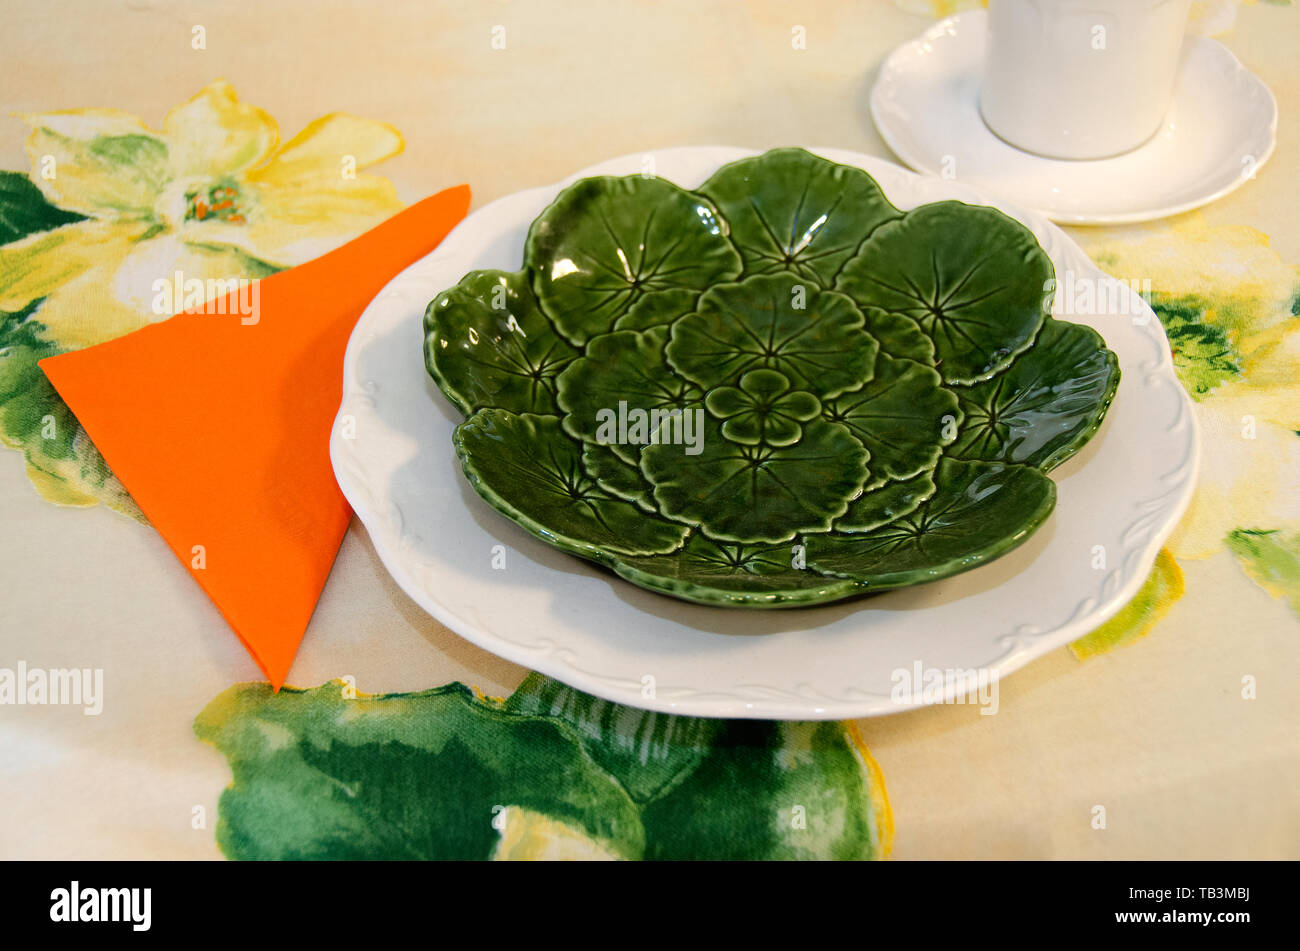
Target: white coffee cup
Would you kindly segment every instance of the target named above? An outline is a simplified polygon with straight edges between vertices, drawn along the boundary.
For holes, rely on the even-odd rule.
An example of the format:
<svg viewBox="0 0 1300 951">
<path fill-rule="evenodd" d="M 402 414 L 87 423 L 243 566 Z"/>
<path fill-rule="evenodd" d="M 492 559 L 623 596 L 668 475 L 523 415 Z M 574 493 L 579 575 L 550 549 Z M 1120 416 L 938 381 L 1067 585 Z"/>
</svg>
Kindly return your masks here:
<svg viewBox="0 0 1300 951">
<path fill-rule="evenodd" d="M 1191 0 L 989 0 L 987 56 L 979 104 L 985 122 L 998 136 L 1018 148 L 1054 158 L 1093 159 L 1116 155 L 1140 146 L 1159 131 L 1171 103 Z"/>
</svg>

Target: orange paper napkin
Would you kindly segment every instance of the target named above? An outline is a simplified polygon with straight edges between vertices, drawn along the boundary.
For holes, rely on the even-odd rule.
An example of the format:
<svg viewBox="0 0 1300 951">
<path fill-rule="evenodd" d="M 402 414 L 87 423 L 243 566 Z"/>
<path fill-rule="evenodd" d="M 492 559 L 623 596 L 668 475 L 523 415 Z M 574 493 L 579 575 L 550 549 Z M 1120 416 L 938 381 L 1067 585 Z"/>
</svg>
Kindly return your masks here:
<svg viewBox="0 0 1300 951">
<path fill-rule="evenodd" d="M 350 332 L 366 305 L 394 275 L 433 249 L 467 212 L 471 194 L 467 185 L 434 194 L 333 252 L 230 293 L 214 306 L 213 302 L 101 345 L 44 359 L 40 365 L 115 473 L 179 559 L 215 603 L 276 689 L 282 686 L 348 525 L 350 510 L 334 478 L 328 451 L 330 431 L 342 395 L 342 360 Z"/>
</svg>

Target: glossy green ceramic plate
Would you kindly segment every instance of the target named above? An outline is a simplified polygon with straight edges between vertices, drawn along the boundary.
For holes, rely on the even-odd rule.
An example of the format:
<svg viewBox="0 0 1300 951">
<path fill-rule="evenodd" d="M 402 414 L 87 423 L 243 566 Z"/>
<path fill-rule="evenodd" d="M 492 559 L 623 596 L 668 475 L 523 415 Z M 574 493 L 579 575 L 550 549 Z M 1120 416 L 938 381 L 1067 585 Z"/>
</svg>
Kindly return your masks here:
<svg viewBox="0 0 1300 951">
<path fill-rule="evenodd" d="M 758 607 L 815 604 L 946 577 L 994 559 L 1024 542 L 1053 510 L 1056 486 L 1045 474 L 1083 446 L 1099 427 L 1119 382 L 1118 362 L 1094 329 L 1050 318 L 1054 267 L 1027 228 L 992 208 L 945 200 L 900 213 L 867 173 L 793 148 L 724 165 L 694 193 L 652 176 L 589 177 L 568 188 L 531 224 L 519 272 L 475 271 L 431 301 L 425 315 L 425 364 L 445 396 L 467 417 L 452 436 L 466 475 L 490 505 L 546 543 L 601 564 L 641 587 L 701 603 Z"/>
</svg>

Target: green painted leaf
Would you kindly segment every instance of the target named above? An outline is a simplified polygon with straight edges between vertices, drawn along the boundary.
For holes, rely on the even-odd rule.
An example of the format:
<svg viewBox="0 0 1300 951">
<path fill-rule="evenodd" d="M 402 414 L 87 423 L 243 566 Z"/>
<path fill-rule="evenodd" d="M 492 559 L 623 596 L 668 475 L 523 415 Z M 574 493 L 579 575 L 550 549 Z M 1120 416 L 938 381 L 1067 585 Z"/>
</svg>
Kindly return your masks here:
<svg viewBox="0 0 1300 951">
<path fill-rule="evenodd" d="M 1081 325 L 1050 319 L 1045 322 L 1033 347 L 1016 358 L 1011 367 L 990 380 L 968 387 L 954 387 L 965 418 L 957 438 L 946 453 L 954 458 L 1024 463 L 1049 472 L 1084 445 L 1100 427 L 1118 385 L 1120 374 L 1117 360 L 1096 331 Z"/>
<path fill-rule="evenodd" d="M 1034 467 L 963 461 L 944 458 L 935 471 L 936 494 L 914 512 L 869 532 L 804 536 L 809 567 L 828 574 L 857 580 L 876 590 L 933 580 L 973 568 L 1018 547 L 1045 521 L 1055 504 L 1055 484 Z"/>
<path fill-rule="evenodd" d="M 731 719 L 715 741 L 706 759 L 669 794 L 649 804 L 642 812 L 647 838 L 646 858 L 664 860 L 706 857 L 718 860 L 805 859 L 866 859 L 882 857 L 886 847 L 883 816 L 885 804 L 873 802 L 870 770 L 844 724 L 829 722 L 782 722 Z"/>
<path fill-rule="evenodd" d="M 275 694 L 268 684 L 238 684 L 214 699 L 195 721 L 195 733 L 227 756 L 234 780 L 221 796 L 217 842 L 229 858 L 263 860 L 338 859 L 485 859 L 492 855 L 503 835 L 493 824 L 505 807 L 518 807 L 565 822 L 617 855 L 633 859 L 643 854 L 644 834 L 637 807 L 623 788 L 584 752 L 581 739 L 556 719 L 511 714 L 456 684 L 415 694 L 346 698 L 344 683 L 336 682 L 310 690 L 282 689 Z"/>
<path fill-rule="evenodd" d="M 817 419 L 806 424 L 802 440 L 789 447 L 745 446 L 724 439 L 718 420 L 705 416 L 702 453 L 690 456 L 682 446 L 663 443 L 645 447 L 641 454 L 641 471 L 655 487 L 653 496 L 661 513 L 696 524 L 715 540 L 754 543 L 781 543 L 802 532 L 824 531 L 845 511 L 850 500 L 857 496 L 867 478 L 867 452 L 844 426 Z"/>
<path fill-rule="evenodd" d="M 1285 599 L 1295 614 L 1300 615 L 1300 532 L 1285 533 L 1277 530 L 1258 530 L 1238 529 L 1229 533 L 1226 540 L 1227 546 L 1248 576 L 1274 597 Z"/>
<path fill-rule="evenodd" d="M 921 206 L 876 229 L 840 273 L 835 286 L 863 307 L 876 307 L 913 318 L 934 343 L 938 368 L 947 383 L 970 383 L 983 380 L 1005 368 L 1018 353 L 1030 346 L 1045 317 L 1044 298 L 1055 268 L 1028 228 L 992 208 L 946 201 Z"/>
<path fill-rule="evenodd" d="M 876 374 L 866 385 L 827 404 L 824 408 L 826 418 L 844 424 L 870 453 L 874 487 L 888 480 L 906 479 L 934 467 L 943 451 L 945 426 L 957 423 L 960 417 L 956 395 L 942 387 L 938 371 L 912 361 L 882 355 L 876 359 Z"/>
<path fill-rule="evenodd" d="M 0 245 L 17 241 L 30 234 L 42 232 L 84 219 L 82 215 L 61 209 L 49 203 L 36 185 L 23 173 L 8 171 L 0 171 Z"/>
<path fill-rule="evenodd" d="M 745 372 L 762 368 L 776 370 L 788 378 L 793 388 L 827 399 L 870 380 L 879 343 L 863 329 L 864 316 L 845 295 L 811 288 L 793 275 L 786 273 L 747 278 L 739 283 L 716 286 L 702 296 L 695 312 L 674 322 L 665 355 L 676 372 L 706 388 L 736 382 Z"/>
<path fill-rule="evenodd" d="M 546 676 L 531 672 L 505 703 L 505 709 L 514 713 L 540 715 L 564 721 L 575 731 L 589 756 L 625 788 L 635 803 L 644 804 L 668 792 L 702 762 L 724 722 L 716 719 L 677 716 L 613 703 L 582 692 Z"/>
<path fill-rule="evenodd" d="M 647 836 L 645 857 L 659 859 L 881 859 L 889 847 L 889 807 L 879 774 L 853 727 L 843 723 L 784 723 L 687 718 L 633 709 L 595 698 L 533 673 L 506 702 L 506 709 L 555 717 L 570 726 L 581 738 L 592 759 L 610 771 L 641 805 Z"/>
<path fill-rule="evenodd" d="M 730 544 L 713 540 L 695 531 L 681 550 L 673 554 L 646 558 L 624 558 L 614 568 L 619 575 L 642 587 L 698 603 L 765 608 L 776 608 L 818 603 L 850 596 L 862 590 L 857 583 L 823 576 L 811 570 L 795 567 L 802 558 L 802 547 L 791 543 L 775 545 Z"/>
<path fill-rule="evenodd" d="M 440 294 L 429 304 L 424 319 L 426 368 L 445 395 L 467 416 L 484 407 L 497 407 L 519 413 L 556 414 L 555 378 L 579 353 L 556 333 L 538 308 L 525 272 L 476 271 L 468 273 L 455 288 Z"/>
<path fill-rule="evenodd" d="M 742 255 L 746 275 L 788 271 L 797 278 L 830 288 L 841 267 L 875 227 L 902 214 L 886 200 L 875 180 L 863 170 L 828 161 L 798 148 L 776 149 L 723 166 L 698 190 L 716 205 L 729 224 L 732 239 Z"/>
<path fill-rule="evenodd" d="M 682 297 L 664 292 L 685 289 L 699 291 L 740 274 L 741 258 L 726 237 L 724 224 L 708 201 L 656 177 L 629 176 L 585 178 L 566 189 L 534 222 L 527 237 L 524 258 L 542 309 L 565 337 L 577 345 L 606 332 L 635 305 L 640 304 L 637 323 L 644 327 L 674 316 Z"/>
<path fill-rule="evenodd" d="M 834 523 L 834 531 L 851 533 L 871 531 L 914 512 L 936 492 L 936 486 L 933 480 L 933 470 L 926 470 L 905 480 L 887 482 L 880 486 L 866 491 L 851 503 L 846 513 Z"/>
<path fill-rule="evenodd" d="M 516 415 L 504 410 L 482 409 L 454 429 L 453 441 L 467 477 L 487 502 L 537 537 L 566 551 L 607 563 L 610 552 L 629 555 L 665 554 L 680 548 L 688 527 L 646 515 L 634 503 L 612 496 L 597 485 L 582 466 L 582 444 L 566 436 L 557 417 L 531 414 Z"/>
<path fill-rule="evenodd" d="M 17 447 L 40 441 L 43 417 L 54 409 L 55 437 L 41 447 L 44 454 L 58 460 L 72 457 L 72 439 L 77 427 L 75 419 L 38 366 L 40 360 L 64 351 L 45 336 L 45 327 L 34 317 L 43 302 L 41 297 L 15 313 L 0 311 L 0 432 L 7 444 Z"/>
<path fill-rule="evenodd" d="M 417 693 L 366 696 L 338 680 L 310 690 L 239 684 L 216 697 L 194 721 L 195 733 L 226 756 L 233 778 L 219 802 L 218 846 L 231 859 L 276 860 L 327 859 L 643 858 L 882 858 L 888 849 L 891 825 L 881 776 L 852 726 L 844 723 L 780 723 L 676 717 L 608 703 L 533 673 L 506 702 L 484 700 L 459 683 Z"/>
<path fill-rule="evenodd" d="M 1184 386 L 1195 399 L 1200 400 L 1228 381 L 1243 376 L 1242 357 L 1235 347 L 1226 328 L 1207 319 L 1209 306 L 1202 298 L 1193 295 L 1179 296 L 1156 293 L 1150 296 L 1149 303 L 1161 321 L 1170 342 L 1175 369 Z"/>
<path fill-rule="evenodd" d="M 0 311 L 0 443 L 24 453 L 30 479 L 51 499 L 64 505 L 90 505 L 98 501 L 143 523 L 144 516 L 88 437 L 71 411 L 40 368 L 38 361 L 65 351 L 47 336 L 47 328 L 36 318 L 45 299 L 38 298 L 14 314 Z"/>
<path fill-rule="evenodd" d="M 621 331 L 596 337 L 588 342 L 584 356 L 576 360 L 559 375 L 557 402 L 565 414 L 563 424 L 565 431 L 576 439 L 606 445 L 625 462 L 636 465 L 640 445 L 644 445 L 657 425 L 650 412 L 656 410 L 666 413 L 674 409 L 684 409 L 701 398 L 699 388 L 671 373 L 663 354 L 668 332 L 667 327 L 656 327 L 643 332 Z M 625 442 L 619 435 L 619 418 L 627 419 Z M 643 422 L 637 426 L 636 412 L 645 413 Z"/>
</svg>

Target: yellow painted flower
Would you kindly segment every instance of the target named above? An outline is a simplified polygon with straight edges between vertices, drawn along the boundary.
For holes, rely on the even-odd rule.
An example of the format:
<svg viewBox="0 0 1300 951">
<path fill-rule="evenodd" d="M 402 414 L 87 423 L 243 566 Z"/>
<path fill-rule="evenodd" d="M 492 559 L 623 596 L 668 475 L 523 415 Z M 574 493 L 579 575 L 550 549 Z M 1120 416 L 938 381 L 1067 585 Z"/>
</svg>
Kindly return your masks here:
<svg viewBox="0 0 1300 951">
<path fill-rule="evenodd" d="M 37 298 L 46 298 L 39 317 L 51 337 L 67 350 L 94 344 L 171 315 L 157 312 L 155 282 L 181 272 L 185 279 L 257 277 L 314 257 L 384 219 L 401 207 L 389 180 L 357 171 L 400 152 L 404 144 L 398 131 L 384 124 L 340 114 L 322 116 L 281 146 L 277 123 L 262 110 L 239 101 L 230 84 L 218 81 L 168 113 L 158 131 L 134 116 L 117 110 L 87 109 L 23 116 L 33 129 L 26 146 L 32 169 L 31 178 L 53 205 L 87 218 L 0 249 L 0 309 L 15 311 Z"/>
<path fill-rule="evenodd" d="M 338 113 L 322 116 L 283 144 L 276 122 L 262 110 L 241 102 L 230 84 L 216 81 L 168 113 L 157 131 L 129 113 L 105 109 L 85 109 L 23 116 L 33 130 L 26 145 L 31 174 L 0 172 L 0 243 L 0 292 L 0 443 L 24 452 L 30 481 L 46 499 L 69 506 L 104 503 L 138 518 L 143 517 L 36 365 L 42 357 L 99 343 L 168 317 L 186 303 L 159 289 L 191 282 L 261 277 L 324 253 L 395 213 L 401 206 L 389 180 L 359 171 L 399 153 L 404 146 L 399 132 L 387 125 Z"/>
</svg>

